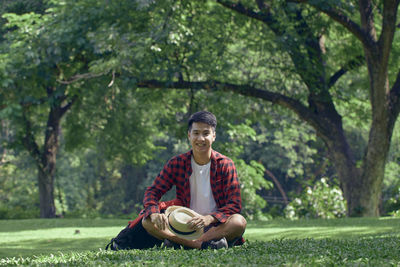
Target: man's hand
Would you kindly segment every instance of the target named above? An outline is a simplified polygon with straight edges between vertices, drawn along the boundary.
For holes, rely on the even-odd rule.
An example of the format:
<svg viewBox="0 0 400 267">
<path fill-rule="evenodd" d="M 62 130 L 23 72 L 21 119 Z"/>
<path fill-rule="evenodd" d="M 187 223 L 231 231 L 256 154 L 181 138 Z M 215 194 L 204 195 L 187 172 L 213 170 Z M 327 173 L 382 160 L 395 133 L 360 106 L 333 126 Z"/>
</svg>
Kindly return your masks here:
<svg viewBox="0 0 400 267">
<path fill-rule="evenodd" d="M 204 216 L 200 215 L 198 215 L 189 220 L 188 225 L 193 229 L 200 229 L 209 225 L 217 221 L 213 216 L 209 215 Z"/>
<path fill-rule="evenodd" d="M 166 225 L 167 221 L 165 214 L 157 213 L 153 213 L 150 215 L 150 219 L 153 224 L 160 230 L 165 230 Z"/>
</svg>

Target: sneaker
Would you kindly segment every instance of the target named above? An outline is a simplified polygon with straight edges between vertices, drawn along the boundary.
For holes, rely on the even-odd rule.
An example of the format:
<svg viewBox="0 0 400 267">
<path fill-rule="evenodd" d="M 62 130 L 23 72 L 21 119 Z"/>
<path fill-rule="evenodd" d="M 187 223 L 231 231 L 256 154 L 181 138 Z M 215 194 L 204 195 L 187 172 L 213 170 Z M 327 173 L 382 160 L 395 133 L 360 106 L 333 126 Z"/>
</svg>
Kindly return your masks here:
<svg viewBox="0 0 400 267">
<path fill-rule="evenodd" d="M 180 249 L 181 246 L 178 244 L 171 241 L 167 239 L 164 239 L 162 246 L 163 248 L 167 248 Z"/>
<path fill-rule="evenodd" d="M 108 243 L 105 249 L 106 250 L 108 250 L 110 248 L 111 250 L 116 251 L 120 250 L 120 249 L 117 243 L 116 243 L 114 238 L 112 239 L 111 240 L 109 244 Z"/>
<path fill-rule="evenodd" d="M 215 249 L 228 248 L 228 244 L 226 238 L 224 237 L 218 240 L 212 240 L 203 242 L 201 246 L 201 249 L 206 249 L 210 248 L 211 249 Z"/>
</svg>

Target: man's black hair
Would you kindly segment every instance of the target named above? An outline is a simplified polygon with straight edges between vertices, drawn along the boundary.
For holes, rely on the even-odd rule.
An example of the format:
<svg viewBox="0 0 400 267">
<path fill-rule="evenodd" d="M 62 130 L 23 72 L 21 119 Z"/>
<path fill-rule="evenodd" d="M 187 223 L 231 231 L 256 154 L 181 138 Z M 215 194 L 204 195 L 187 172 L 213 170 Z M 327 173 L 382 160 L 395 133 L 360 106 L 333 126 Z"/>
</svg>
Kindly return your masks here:
<svg viewBox="0 0 400 267">
<path fill-rule="evenodd" d="M 214 114 L 210 112 L 206 111 L 200 111 L 191 115 L 188 121 L 188 130 L 190 133 L 192 126 L 192 124 L 195 122 L 200 122 L 205 123 L 211 126 L 215 132 L 215 130 L 217 125 L 217 120 Z"/>
</svg>

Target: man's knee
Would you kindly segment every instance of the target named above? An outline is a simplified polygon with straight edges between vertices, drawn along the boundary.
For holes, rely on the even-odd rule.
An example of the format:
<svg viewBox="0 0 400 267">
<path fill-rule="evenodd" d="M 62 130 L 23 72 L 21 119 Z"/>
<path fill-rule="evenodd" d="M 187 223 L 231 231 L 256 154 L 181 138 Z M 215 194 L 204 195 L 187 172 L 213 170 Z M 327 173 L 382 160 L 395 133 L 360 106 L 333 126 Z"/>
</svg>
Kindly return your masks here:
<svg viewBox="0 0 400 267">
<path fill-rule="evenodd" d="M 228 221 L 229 225 L 229 227 L 235 229 L 237 233 L 238 232 L 242 232 L 240 233 L 243 234 L 247 225 L 247 221 L 246 220 L 242 215 L 238 214 L 233 214 L 235 215 L 230 216 Z"/>
<path fill-rule="evenodd" d="M 149 233 L 154 233 L 156 229 L 155 225 L 152 223 L 150 217 L 149 217 L 142 219 L 142 224 L 144 229 Z"/>
<path fill-rule="evenodd" d="M 149 226 L 149 224 L 151 224 L 150 218 L 148 216 L 147 218 L 143 218 L 142 221 L 142 223 L 143 227 L 147 230 L 147 229 Z"/>
<path fill-rule="evenodd" d="M 159 239 L 164 239 L 163 235 L 162 237 L 162 232 L 152 223 L 150 217 L 146 217 L 148 218 L 142 219 L 142 223 L 143 227 L 148 233 L 154 237 L 158 238 Z"/>
</svg>

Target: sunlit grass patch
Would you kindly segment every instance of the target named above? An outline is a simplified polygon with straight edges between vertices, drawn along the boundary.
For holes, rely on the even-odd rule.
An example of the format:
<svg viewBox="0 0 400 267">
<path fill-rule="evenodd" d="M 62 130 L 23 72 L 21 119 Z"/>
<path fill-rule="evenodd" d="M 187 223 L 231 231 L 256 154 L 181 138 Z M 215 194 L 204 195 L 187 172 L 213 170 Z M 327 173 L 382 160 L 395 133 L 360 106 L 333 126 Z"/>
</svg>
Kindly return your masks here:
<svg viewBox="0 0 400 267">
<path fill-rule="evenodd" d="M 318 239 L 325 238 L 342 239 L 369 236 L 391 235 L 400 237 L 400 219 L 396 218 L 341 218 L 343 219 L 325 220 L 319 219 L 291 221 L 285 220 L 275 220 L 264 222 L 250 222 L 246 231 L 246 237 L 251 240 L 260 240 L 264 241 L 268 240 L 286 238 L 296 239 L 301 238 L 314 238 Z"/>
<path fill-rule="evenodd" d="M 362 265 L 377 266 L 400 266 L 400 219 L 387 219 L 367 218 L 351 219 L 346 218 L 333 220 L 302 220 L 298 221 L 276 220 L 265 222 L 249 222 L 245 235 L 246 242 L 245 246 L 224 250 L 212 251 L 158 249 L 123 251 L 104 251 L 105 244 L 128 224 L 126 220 L 96 220 L 68 219 L 0 221 L 0 265 L 29 265 L 52 266 L 57 265 L 80 266 L 137 266 L 150 265 L 165 266 L 258 266 L 270 265 L 309 266 L 317 265 L 346 266 Z"/>
</svg>

